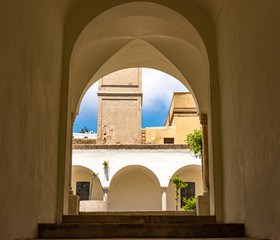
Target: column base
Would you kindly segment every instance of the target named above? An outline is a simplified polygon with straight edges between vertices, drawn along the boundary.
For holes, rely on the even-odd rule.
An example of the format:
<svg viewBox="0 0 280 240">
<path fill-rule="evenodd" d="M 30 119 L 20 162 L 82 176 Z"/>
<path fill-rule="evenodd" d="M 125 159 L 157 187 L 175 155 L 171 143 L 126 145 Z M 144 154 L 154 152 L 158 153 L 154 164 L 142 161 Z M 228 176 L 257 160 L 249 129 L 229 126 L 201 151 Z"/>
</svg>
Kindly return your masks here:
<svg viewBox="0 0 280 240">
<path fill-rule="evenodd" d="M 210 195 L 201 195 L 196 198 L 196 211 L 198 216 L 209 216 L 210 214 Z"/>
<path fill-rule="evenodd" d="M 79 213 L 80 197 L 76 195 L 69 195 L 68 198 L 68 215 L 79 215 Z"/>
</svg>

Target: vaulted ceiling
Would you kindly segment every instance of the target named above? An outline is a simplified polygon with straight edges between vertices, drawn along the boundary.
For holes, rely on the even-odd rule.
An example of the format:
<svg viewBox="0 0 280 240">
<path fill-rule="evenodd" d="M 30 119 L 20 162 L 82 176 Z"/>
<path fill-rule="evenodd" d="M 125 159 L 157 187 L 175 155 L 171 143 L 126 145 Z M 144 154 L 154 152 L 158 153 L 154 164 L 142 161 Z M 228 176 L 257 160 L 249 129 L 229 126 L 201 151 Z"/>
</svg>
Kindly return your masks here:
<svg viewBox="0 0 280 240">
<path fill-rule="evenodd" d="M 189 1 L 195 5 L 196 5 L 208 14 L 212 20 L 214 25 L 216 23 L 217 19 L 225 1 L 226 0 L 182 0 L 185 2 Z M 89 0 L 58 0 L 60 1 L 58 1 L 61 6 L 63 12 L 64 18 L 65 16 L 65 19 L 69 12 L 79 5 Z M 152 1 L 160 4 L 162 1 L 156 0 L 158 1 Z M 182 1 L 178 1 L 178 4 L 182 4 Z M 127 1 L 127 0 L 123 2 L 133 2 L 131 1 Z M 99 1 L 97 0 L 90 0 L 91 1 Z M 114 1 L 112 0 L 105 0 L 108 1 Z M 148 2 L 150 1 L 145 0 Z"/>
</svg>

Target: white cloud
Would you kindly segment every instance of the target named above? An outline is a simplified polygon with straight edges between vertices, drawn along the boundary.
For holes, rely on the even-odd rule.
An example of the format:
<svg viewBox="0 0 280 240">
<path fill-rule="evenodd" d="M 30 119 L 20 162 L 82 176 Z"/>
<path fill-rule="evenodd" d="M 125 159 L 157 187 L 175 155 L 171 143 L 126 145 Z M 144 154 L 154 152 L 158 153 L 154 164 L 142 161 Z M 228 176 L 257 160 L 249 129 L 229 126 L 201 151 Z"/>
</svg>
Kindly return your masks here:
<svg viewBox="0 0 280 240">
<path fill-rule="evenodd" d="M 93 112 L 97 112 L 98 98 L 97 94 L 98 86 L 98 82 L 96 82 L 90 87 L 84 96 L 81 103 L 79 113 Z"/>
<path fill-rule="evenodd" d="M 169 108 L 172 98 L 174 92 L 188 92 L 187 88 L 179 81 L 171 76 L 165 73 L 153 69 L 143 68 L 142 72 L 143 104 L 143 109 L 151 110 L 157 108 L 159 103 L 164 104 L 166 108 Z"/>
</svg>

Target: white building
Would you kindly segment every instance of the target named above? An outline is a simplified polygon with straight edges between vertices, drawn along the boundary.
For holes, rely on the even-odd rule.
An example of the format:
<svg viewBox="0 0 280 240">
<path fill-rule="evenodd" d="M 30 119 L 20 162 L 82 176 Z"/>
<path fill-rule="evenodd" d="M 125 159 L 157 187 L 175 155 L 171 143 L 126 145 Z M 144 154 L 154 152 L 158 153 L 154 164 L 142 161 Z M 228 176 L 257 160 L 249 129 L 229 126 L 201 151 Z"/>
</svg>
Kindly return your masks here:
<svg viewBox="0 0 280 240">
<path fill-rule="evenodd" d="M 142 211 L 175 210 L 175 188 L 173 183 L 170 183 L 170 178 L 177 176 L 182 177 L 184 181 L 189 183 L 189 189 L 188 194 L 195 195 L 201 195 L 203 191 L 202 184 L 202 179 L 201 160 L 192 155 L 185 145 L 131 145 L 118 149 L 112 145 L 110 148 L 98 145 L 91 145 L 89 149 L 73 149 L 73 156 L 72 179 L 72 185 L 74 193 L 81 196 L 80 211 L 95 211 L 102 210 L 119 211 L 123 210 L 127 211 L 140 210 Z M 103 165 L 104 161 L 108 161 L 108 168 Z M 74 148 L 81 148 L 81 146 L 74 146 Z M 180 202 L 179 208 L 182 206 Z"/>
</svg>

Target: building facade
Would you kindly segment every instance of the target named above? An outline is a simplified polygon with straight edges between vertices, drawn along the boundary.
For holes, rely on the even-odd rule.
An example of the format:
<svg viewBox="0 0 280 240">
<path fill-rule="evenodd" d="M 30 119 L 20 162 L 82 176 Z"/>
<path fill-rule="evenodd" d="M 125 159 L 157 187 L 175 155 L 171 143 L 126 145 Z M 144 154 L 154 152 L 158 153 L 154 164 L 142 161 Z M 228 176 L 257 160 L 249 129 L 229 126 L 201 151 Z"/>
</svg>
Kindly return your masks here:
<svg viewBox="0 0 280 240">
<path fill-rule="evenodd" d="M 137 145 L 127 145 L 126 148 L 111 145 L 103 146 L 93 145 L 84 147 L 80 145 L 73 145 L 72 187 L 74 193 L 80 196 L 80 212 L 108 211 L 174 211 L 176 203 L 174 199 L 175 195 L 175 187 L 173 183 L 170 183 L 170 179 L 177 176 L 182 177 L 183 181 L 189 184 L 186 190 L 191 191 L 191 195 L 179 194 L 183 197 L 190 198 L 203 194 L 201 160 L 194 157 L 184 145 L 148 145 L 142 144 L 141 148 Z M 180 201 L 178 209 L 182 210 L 182 204 Z M 83 189 L 78 187 L 82 184 L 86 184 Z M 108 166 L 103 165 L 104 161 L 108 162 Z"/>
<path fill-rule="evenodd" d="M 164 127 L 148 127 L 143 130 L 144 140 L 146 143 L 161 144 L 173 144 L 171 143 L 180 144 L 185 144 L 186 135 L 192 133 L 194 129 L 201 129 L 201 126 L 195 102 L 193 97 L 190 92 L 174 92 Z"/>
</svg>

